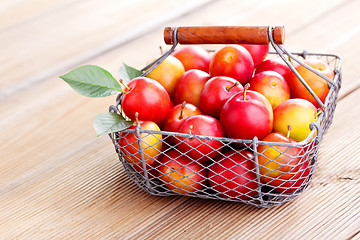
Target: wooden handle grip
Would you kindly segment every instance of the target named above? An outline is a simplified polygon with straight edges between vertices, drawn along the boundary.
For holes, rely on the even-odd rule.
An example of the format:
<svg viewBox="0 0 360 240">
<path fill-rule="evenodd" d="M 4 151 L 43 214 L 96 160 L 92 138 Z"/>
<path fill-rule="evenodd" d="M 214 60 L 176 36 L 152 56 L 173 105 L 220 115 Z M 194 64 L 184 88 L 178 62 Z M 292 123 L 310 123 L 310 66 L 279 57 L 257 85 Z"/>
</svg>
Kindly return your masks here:
<svg viewBox="0 0 360 240">
<path fill-rule="evenodd" d="M 188 27 L 177 27 L 177 37 L 178 43 L 183 44 L 269 44 L 268 31 L 268 26 L 192 26 Z M 272 33 L 275 44 L 283 44 L 285 39 L 285 31 L 283 26 L 277 26 L 273 28 Z M 166 27 L 164 30 L 164 40 L 166 44 L 174 44 L 174 27 Z"/>
</svg>

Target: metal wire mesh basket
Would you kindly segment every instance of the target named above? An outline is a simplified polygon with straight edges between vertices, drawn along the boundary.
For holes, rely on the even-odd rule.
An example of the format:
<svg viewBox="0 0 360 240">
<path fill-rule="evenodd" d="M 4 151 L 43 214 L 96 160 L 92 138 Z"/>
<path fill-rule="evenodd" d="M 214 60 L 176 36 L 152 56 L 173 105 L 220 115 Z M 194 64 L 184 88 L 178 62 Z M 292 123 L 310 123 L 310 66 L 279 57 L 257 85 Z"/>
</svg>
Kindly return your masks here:
<svg viewBox="0 0 360 240">
<path fill-rule="evenodd" d="M 280 45 L 275 43 L 273 35 L 273 28 L 267 27 L 268 38 L 276 52 L 271 53 L 272 57 L 280 57 L 290 66 L 289 57 L 302 64 L 302 59 L 308 56 L 322 59 L 334 69 L 335 77 L 333 81 L 329 83 L 330 90 L 323 105 L 317 122 L 311 124 L 311 132 L 304 141 L 284 143 L 263 141 L 256 138 L 249 140 L 213 137 L 171 132 L 143 130 L 140 125 L 134 128 L 110 134 L 113 143 L 120 160 L 123 165 L 128 176 L 141 188 L 151 194 L 161 196 L 177 195 L 240 202 L 260 207 L 269 207 L 282 204 L 296 197 L 308 187 L 314 175 L 320 143 L 324 134 L 331 124 L 336 106 L 338 93 L 341 85 L 341 60 L 338 56 L 330 54 L 302 53 L 291 53 L 287 51 Z M 178 43 L 176 28 L 172 35 L 175 40 L 171 49 L 153 63 L 153 68 L 143 72 L 145 75 L 164 60 L 174 49 Z M 267 154 L 274 154 L 278 157 L 292 158 L 286 165 L 271 161 Z M 109 110 L 122 114 L 120 103 L 122 95 L 119 95 L 115 105 L 111 106 Z M 189 140 L 199 141 L 200 145 L 196 149 L 187 144 Z M 136 141 L 126 142 L 130 134 Z M 152 144 L 148 144 L 148 139 L 152 139 Z M 276 170 L 277 176 L 273 175 Z M 201 157 L 190 157 L 196 155 Z"/>
</svg>

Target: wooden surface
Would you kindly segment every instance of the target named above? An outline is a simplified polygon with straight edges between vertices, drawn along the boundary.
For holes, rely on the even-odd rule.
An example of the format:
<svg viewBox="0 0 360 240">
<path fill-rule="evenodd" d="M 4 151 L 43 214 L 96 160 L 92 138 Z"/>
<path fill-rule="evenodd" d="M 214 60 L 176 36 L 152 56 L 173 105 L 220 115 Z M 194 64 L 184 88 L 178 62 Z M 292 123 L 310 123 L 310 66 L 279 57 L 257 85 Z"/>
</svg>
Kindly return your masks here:
<svg viewBox="0 0 360 240">
<path fill-rule="evenodd" d="M 264 1 L 226 0 L 183 0 L 179 1 L 151 0 L 120 1 L 116 0 L 1 0 L 0 5 L 0 164 L 0 239 L 360 239 L 360 80 L 359 76 L 360 54 L 359 0 L 304 0 L 300 1 L 270 0 Z M 285 49 L 292 51 L 301 51 L 305 49 L 310 52 L 335 53 L 343 59 L 343 84 L 334 120 L 321 145 L 316 175 L 309 189 L 292 201 L 284 205 L 267 209 L 260 209 L 242 204 L 182 197 L 154 197 L 144 192 L 129 180 L 120 164 L 109 137 L 96 138 L 91 122 L 97 114 L 107 111 L 109 105 L 115 102 L 115 97 L 100 99 L 88 99 L 77 94 L 57 77 L 75 67 L 86 64 L 100 65 L 115 75 L 122 62 L 140 68 L 159 53 L 159 45 L 165 46 L 163 42 L 163 29 L 167 26 L 184 26 L 189 25 L 284 25 L 286 30 Z"/>
</svg>

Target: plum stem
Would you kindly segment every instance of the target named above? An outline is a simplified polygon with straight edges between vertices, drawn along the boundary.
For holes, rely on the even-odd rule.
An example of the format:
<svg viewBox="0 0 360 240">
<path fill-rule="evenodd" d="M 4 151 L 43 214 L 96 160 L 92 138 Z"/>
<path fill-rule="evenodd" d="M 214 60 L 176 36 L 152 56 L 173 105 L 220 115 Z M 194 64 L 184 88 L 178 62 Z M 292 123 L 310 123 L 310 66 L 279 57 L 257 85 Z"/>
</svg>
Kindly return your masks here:
<svg viewBox="0 0 360 240">
<path fill-rule="evenodd" d="M 288 127 L 287 138 L 290 138 L 291 127 L 292 129 L 291 125 L 288 125 L 287 129 Z"/>
<path fill-rule="evenodd" d="M 137 112 L 135 112 L 135 124 L 138 125 L 139 125 L 139 118 L 138 120 L 139 116 L 139 113 Z"/>
<path fill-rule="evenodd" d="M 239 85 L 240 83 L 237 81 L 235 81 L 235 83 L 233 85 L 225 87 L 225 88 L 229 93 L 233 87 L 234 89 L 234 87 Z"/>
<path fill-rule="evenodd" d="M 246 95 L 247 91 L 250 86 L 250 85 L 248 82 L 244 87 L 244 95 L 243 98 L 245 102 L 246 100 Z"/>
<path fill-rule="evenodd" d="M 181 109 L 180 113 L 179 120 L 183 119 L 184 115 L 183 117 L 184 110 L 186 103 L 186 101 L 183 101 L 182 106 L 181 104 Z"/>
<path fill-rule="evenodd" d="M 119 79 L 119 82 L 124 86 L 127 91 L 130 91 L 132 89 L 129 87 L 124 83 L 123 79 Z"/>
<path fill-rule="evenodd" d="M 193 125 L 190 125 L 189 128 L 189 134 L 192 135 L 192 133 Z M 191 137 L 190 139 L 192 139 Z"/>
<path fill-rule="evenodd" d="M 159 46 L 161 56 L 162 54 L 163 56 L 163 50 L 162 46 Z"/>
<path fill-rule="evenodd" d="M 192 135 L 192 132 L 191 132 L 194 127 L 194 125 L 190 125 L 189 128 L 189 134 Z M 190 141 L 194 139 L 195 138 L 191 137 L 189 139 Z"/>
</svg>

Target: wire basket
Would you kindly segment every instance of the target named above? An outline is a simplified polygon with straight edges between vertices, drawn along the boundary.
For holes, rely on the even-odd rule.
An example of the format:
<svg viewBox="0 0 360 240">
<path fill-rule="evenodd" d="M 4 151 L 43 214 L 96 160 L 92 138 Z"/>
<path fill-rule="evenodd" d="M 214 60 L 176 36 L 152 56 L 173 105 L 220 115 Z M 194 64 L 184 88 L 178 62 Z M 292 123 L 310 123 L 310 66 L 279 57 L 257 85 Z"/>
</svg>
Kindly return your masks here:
<svg viewBox="0 0 360 240">
<path fill-rule="evenodd" d="M 341 85 L 341 60 L 338 56 L 330 54 L 302 53 L 291 53 L 275 42 L 274 27 L 266 27 L 268 40 L 276 51 L 270 55 L 282 58 L 299 78 L 296 71 L 289 61 L 290 58 L 303 65 L 302 59 L 309 56 L 322 59 L 331 66 L 335 73 L 335 79 L 329 82 L 330 90 L 323 104 L 320 100 L 321 111 L 318 120 L 310 125 L 311 131 L 305 141 L 284 143 L 262 141 L 256 138 L 249 140 L 213 137 L 171 132 L 144 130 L 139 125 L 135 128 L 109 134 L 121 162 L 128 176 L 141 188 L 150 194 L 159 196 L 180 195 L 192 197 L 240 202 L 253 205 L 257 207 L 269 207 L 285 203 L 302 193 L 310 184 L 314 175 L 318 154 L 319 147 L 324 134 L 331 124 L 336 106 L 338 93 Z M 144 68 L 144 76 L 158 65 L 173 52 L 178 42 L 177 28 L 171 30 L 173 45 L 171 49 L 158 59 Z M 291 158 L 287 165 L 274 162 L 268 157 L 269 153 L 282 157 Z M 116 103 L 110 107 L 110 111 L 122 113 L 120 102 L 122 95 L 118 95 Z M 194 148 L 187 144 L 189 139 L 201 142 L 200 147 Z M 130 134 L 136 141 L 126 142 Z M 281 174 L 275 177 L 271 175 L 275 171 Z M 201 156 L 195 158 L 190 156 Z M 311 89 L 309 91 L 314 95 Z"/>
</svg>

